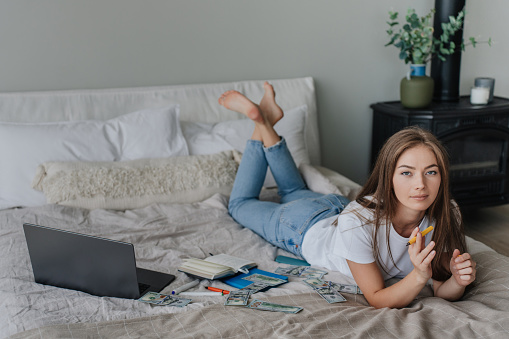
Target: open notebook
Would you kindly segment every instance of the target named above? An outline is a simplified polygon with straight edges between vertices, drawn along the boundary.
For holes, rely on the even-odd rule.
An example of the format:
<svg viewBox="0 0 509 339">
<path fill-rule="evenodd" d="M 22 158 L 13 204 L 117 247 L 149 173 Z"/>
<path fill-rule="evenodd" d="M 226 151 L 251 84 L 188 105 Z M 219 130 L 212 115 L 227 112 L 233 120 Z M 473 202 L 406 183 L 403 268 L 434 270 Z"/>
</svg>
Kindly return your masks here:
<svg viewBox="0 0 509 339">
<path fill-rule="evenodd" d="M 233 275 L 239 272 L 247 273 L 250 268 L 257 266 L 257 264 L 249 260 L 224 254 L 211 256 L 205 259 L 195 259 L 197 258 L 184 259 L 184 263 L 178 268 L 179 271 L 187 273 L 194 276 L 209 279 L 217 279 Z"/>
</svg>

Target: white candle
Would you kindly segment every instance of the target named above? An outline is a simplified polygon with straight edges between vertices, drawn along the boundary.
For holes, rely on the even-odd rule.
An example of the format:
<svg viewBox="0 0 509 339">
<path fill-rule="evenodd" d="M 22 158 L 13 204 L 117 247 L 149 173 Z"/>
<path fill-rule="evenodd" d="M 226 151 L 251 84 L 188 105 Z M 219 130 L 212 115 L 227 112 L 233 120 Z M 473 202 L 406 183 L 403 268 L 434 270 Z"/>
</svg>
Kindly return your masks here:
<svg viewBox="0 0 509 339">
<path fill-rule="evenodd" d="M 471 90 L 470 103 L 476 105 L 480 105 L 487 104 L 489 99 L 489 88 L 481 87 L 473 87 Z"/>
</svg>

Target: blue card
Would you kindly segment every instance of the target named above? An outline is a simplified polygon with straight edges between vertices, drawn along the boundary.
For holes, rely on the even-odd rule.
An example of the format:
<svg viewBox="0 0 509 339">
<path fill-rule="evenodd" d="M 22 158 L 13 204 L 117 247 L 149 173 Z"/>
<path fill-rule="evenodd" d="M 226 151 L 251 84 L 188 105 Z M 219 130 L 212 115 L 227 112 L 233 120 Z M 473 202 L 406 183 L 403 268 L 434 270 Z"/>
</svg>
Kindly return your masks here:
<svg viewBox="0 0 509 339">
<path fill-rule="evenodd" d="M 275 261 L 281 263 L 298 266 L 310 266 L 310 264 L 305 261 L 301 259 L 294 258 L 281 255 L 280 255 L 276 257 Z"/>
</svg>

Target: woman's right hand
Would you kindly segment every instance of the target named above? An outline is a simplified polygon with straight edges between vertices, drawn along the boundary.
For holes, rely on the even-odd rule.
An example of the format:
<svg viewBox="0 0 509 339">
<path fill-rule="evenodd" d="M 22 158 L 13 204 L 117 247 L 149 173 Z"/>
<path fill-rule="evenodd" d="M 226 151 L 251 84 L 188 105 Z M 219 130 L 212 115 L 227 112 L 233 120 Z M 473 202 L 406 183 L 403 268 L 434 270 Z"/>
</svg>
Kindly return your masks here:
<svg viewBox="0 0 509 339">
<path fill-rule="evenodd" d="M 416 236 L 416 242 L 410 245 L 409 246 L 408 252 L 415 271 L 425 284 L 432 276 L 431 262 L 436 255 L 436 251 L 433 249 L 436 244 L 432 241 L 425 247 L 425 243 L 420 231 L 418 227 L 416 227 L 409 238 L 411 239 Z"/>
</svg>

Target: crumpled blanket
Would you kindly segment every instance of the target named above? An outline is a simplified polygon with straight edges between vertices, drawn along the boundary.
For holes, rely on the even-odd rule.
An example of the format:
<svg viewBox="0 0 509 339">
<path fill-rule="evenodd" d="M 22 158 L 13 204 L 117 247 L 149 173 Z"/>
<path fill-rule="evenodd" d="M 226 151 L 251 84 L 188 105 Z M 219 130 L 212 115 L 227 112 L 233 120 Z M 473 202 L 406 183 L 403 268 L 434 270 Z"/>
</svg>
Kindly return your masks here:
<svg viewBox="0 0 509 339">
<path fill-rule="evenodd" d="M 279 254 L 292 255 L 273 246 L 251 231 L 237 224 L 227 213 L 227 197 L 217 194 L 203 202 L 186 204 L 155 204 L 139 209 L 119 211 L 97 209 L 91 210 L 54 205 L 0 211 L 0 338 L 18 333 L 17 337 L 73 337 L 81 335 L 92 337 L 102 335 L 98 328 L 113 329 L 123 324 L 117 332 L 104 332 L 107 337 L 124 337 L 126 328 L 130 337 L 145 337 L 139 333 L 164 336 L 175 331 L 175 337 L 198 336 L 233 336 L 227 322 L 246 337 L 288 336 L 292 337 L 327 334 L 331 336 L 345 334 L 344 330 L 335 331 L 337 323 L 366 336 L 381 337 L 383 333 L 400 337 L 420 337 L 414 333 L 429 335 L 473 337 L 477 335 L 493 338 L 508 334 L 509 324 L 509 260 L 481 243 L 468 239 L 478 264 L 478 280 L 462 301 L 451 303 L 432 297 L 428 287 L 406 310 L 375 310 L 369 306 L 362 295 L 346 295 L 348 303 L 329 305 L 299 279 L 291 276 L 288 283 L 261 293 L 256 294 L 256 298 L 284 303 L 292 301 L 305 309 L 298 314 L 290 315 L 244 309 L 225 308 L 223 297 L 197 297 L 185 308 L 153 306 L 133 300 L 93 296 L 85 293 L 35 283 L 22 228 L 24 222 L 38 224 L 133 243 L 139 267 L 171 273 L 178 278 L 161 292 L 167 292 L 193 279 L 176 270 L 184 257 L 204 258 L 211 254 L 225 253 L 254 260 L 260 269 L 271 271 L 282 265 L 273 260 Z M 337 282 L 353 283 L 338 272 L 329 272 L 324 278 Z M 231 288 L 219 281 L 203 281 L 194 290 L 205 290 L 207 284 L 226 289 Z M 149 332 L 164 324 L 167 332 Z M 264 191 L 265 199 L 274 198 L 272 190 Z"/>
</svg>

